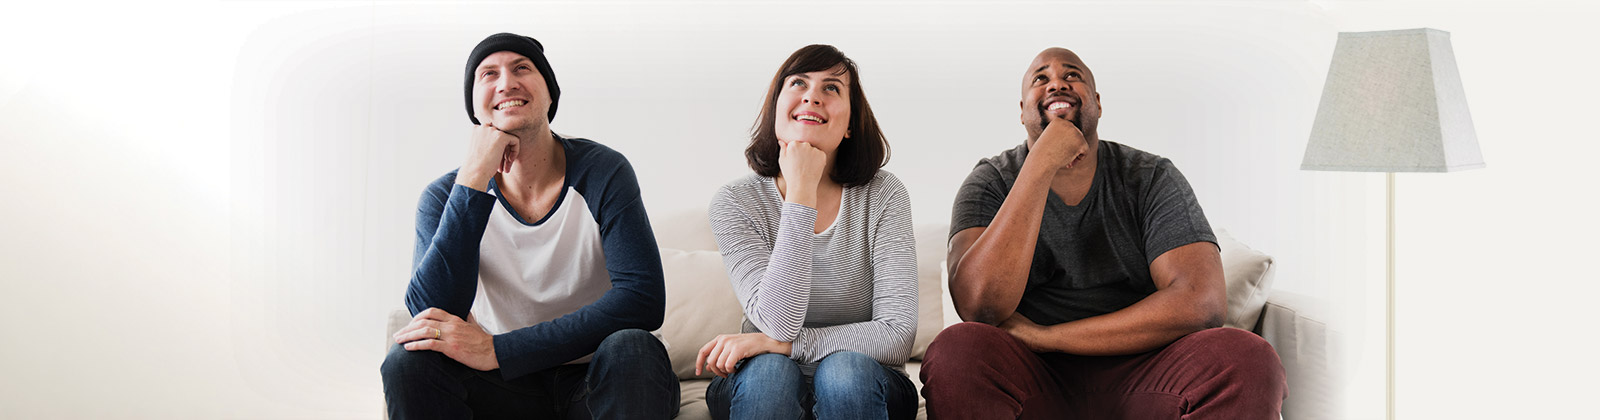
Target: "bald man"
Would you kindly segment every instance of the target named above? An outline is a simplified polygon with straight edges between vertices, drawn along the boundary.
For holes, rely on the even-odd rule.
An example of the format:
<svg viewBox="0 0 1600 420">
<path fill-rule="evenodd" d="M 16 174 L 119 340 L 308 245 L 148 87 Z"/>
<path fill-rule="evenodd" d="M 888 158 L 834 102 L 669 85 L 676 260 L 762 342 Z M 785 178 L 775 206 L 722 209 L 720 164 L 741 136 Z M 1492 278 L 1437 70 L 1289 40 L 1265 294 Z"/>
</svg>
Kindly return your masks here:
<svg viewBox="0 0 1600 420">
<path fill-rule="evenodd" d="M 965 322 L 947 328 L 929 345 L 921 375 L 930 418 L 993 418 L 1007 415 L 1019 418 L 1146 419 L 1276 419 L 1286 392 L 1285 374 L 1272 346 L 1250 332 L 1221 327 L 1226 307 L 1225 285 L 1216 239 L 1186 179 L 1169 159 L 1098 138 L 1098 121 L 1103 112 L 1092 72 L 1073 51 L 1053 47 L 1038 54 L 1027 69 L 1021 84 L 1020 119 L 1028 134 L 1024 144 L 979 162 L 958 191 L 953 210 L 948 258 L 949 288 L 957 312 Z"/>
</svg>

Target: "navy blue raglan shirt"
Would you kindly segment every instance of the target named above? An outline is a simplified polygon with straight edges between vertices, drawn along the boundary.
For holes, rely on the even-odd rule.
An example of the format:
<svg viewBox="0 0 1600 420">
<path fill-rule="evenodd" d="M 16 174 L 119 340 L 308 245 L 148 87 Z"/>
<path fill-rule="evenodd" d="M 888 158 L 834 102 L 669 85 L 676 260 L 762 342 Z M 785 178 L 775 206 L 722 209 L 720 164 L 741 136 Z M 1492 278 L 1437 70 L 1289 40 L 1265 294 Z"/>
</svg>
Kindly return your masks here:
<svg viewBox="0 0 1600 420">
<path fill-rule="evenodd" d="M 640 195 L 637 179 L 630 164 L 620 153 L 588 139 L 557 137 L 567 161 L 562 193 L 548 215 L 518 215 L 500 196 L 497 183 L 491 181 L 488 193 L 455 184 L 455 170 L 428 184 L 418 204 L 413 272 L 404 300 L 413 316 L 432 306 L 464 318 L 470 313 L 492 335 L 503 378 L 510 379 L 563 364 L 585 362 L 607 335 L 625 329 L 655 330 L 663 324 L 665 292 L 659 252 Z"/>
</svg>

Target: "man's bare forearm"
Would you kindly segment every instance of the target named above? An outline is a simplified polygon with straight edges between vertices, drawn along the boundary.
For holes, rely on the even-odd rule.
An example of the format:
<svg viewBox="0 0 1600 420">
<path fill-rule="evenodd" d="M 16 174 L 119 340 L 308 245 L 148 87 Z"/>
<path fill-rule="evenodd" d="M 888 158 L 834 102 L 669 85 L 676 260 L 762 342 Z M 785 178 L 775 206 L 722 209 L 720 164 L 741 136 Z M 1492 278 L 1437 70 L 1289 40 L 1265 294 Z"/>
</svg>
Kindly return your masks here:
<svg viewBox="0 0 1600 420">
<path fill-rule="evenodd" d="M 953 241 L 971 240 L 970 246 L 956 258 L 952 258 L 950 288 L 954 305 L 963 320 L 998 325 L 1010 316 L 1019 304 L 1023 294 L 1036 245 L 1042 218 L 1054 169 L 1031 161 L 1025 163 L 1013 188 L 1002 204 L 990 226 L 984 228 L 975 240 L 958 235 Z M 953 243 L 956 247 L 964 245 Z"/>
<path fill-rule="evenodd" d="M 1191 298 L 1158 292 L 1132 306 L 1116 312 L 1066 323 L 1043 327 L 1034 336 L 1023 339 L 1037 349 L 1081 355 L 1099 356 L 1137 354 L 1160 348 L 1188 334 L 1209 328 L 1220 326 L 1220 317 L 1212 320 L 1210 315 L 1201 313 L 1188 303 Z"/>
<path fill-rule="evenodd" d="M 1066 323 L 1043 327 L 1031 323 L 1012 329 L 1013 333 L 1036 350 L 1061 352 L 1084 355 L 1120 355 L 1146 352 L 1166 345 L 1188 334 L 1205 329 L 1221 326 L 1225 317 L 1227 297 L 1218 252 L 1210 242 L 1202 242 L 1181 247 L 1159 257 L 1151 266 L 1159 290 L 1126 308 L 1110 313 Z"/>
</svg>

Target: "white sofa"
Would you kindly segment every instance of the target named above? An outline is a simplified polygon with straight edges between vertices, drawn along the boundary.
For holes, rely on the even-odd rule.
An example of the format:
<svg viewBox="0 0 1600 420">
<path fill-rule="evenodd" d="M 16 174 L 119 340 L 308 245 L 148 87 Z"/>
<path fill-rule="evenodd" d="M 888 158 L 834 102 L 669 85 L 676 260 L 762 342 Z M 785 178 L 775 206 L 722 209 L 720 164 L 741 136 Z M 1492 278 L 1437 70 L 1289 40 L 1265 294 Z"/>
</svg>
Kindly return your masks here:
<svg viewBox="0 0 1600 420">
<path fill-rule="evenodd" d="M 704 398 L 711 374 L 695 376 L 692 362 L 699 348 L 718 334 L 737 333 L 743 318 L 725 271 L 704 210 L 652 216 L 652 223 L 662 254 L 668 297 L 664 326 L 659 332 L 668 343 L 672 365 L 681 382 L 682 399 L 678 419 L 710 419 Z M 1223 230 L 1217 229 L 1229 291 L 1229 308 L 1225 326 L 1249 330 L 1262 336 L 1276 348 L 1287 372 L 1290 392 L 1283 409 L 1283 419 L 1296 420 L 1328 418 L 1333 389 L 1328 354 L 1331 345 L 1326 325 L 1304 312 L 1311 299 L 1279 293 L 1269 295 L 1273 269 L 1271 258 L 1236 241 Z M 922 224 L 916 226 L 919 285 L 919 323 L 911 361 L 905 367 L 920 390 L 920 358 L 935 335 L 946 326 L 959 322 L 944 290 L 947 224 Z M 408 313 L 401 308 L 389 316 L 389 336 L 409 320 Z M 926 418 L 925 410 L 919 407 L 919 418 Z"/>
</svg>

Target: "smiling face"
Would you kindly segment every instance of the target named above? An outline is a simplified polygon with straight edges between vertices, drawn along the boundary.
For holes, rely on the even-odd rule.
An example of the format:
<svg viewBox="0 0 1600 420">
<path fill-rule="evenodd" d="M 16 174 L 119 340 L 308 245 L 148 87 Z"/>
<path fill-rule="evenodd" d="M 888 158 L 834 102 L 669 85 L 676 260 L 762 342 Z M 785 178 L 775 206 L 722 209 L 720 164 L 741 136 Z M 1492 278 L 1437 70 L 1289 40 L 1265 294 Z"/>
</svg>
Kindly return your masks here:
<svg viewBox="0 0 1600 420">
<path fill-rule="evenodd" d="M 473 100 L 480 123 L 491 123 L 502 131 L 515 131 L 540 128 L 548 125 L 547 113 L 551 101 L 542 75 L 531 60 L 524 56 L 510 51 L 500 51 L 490 55 L 479 64 L 474 74 Z"/>
<path fill-rule="evenodd" d="M 1100 98 L 1095 86 L 1093 74 L 1077 55 L 1069 50 L 1058 48 L 1051 48 L 1040 53 L 1029 66 L 1022 83 L 1021 120 L 1027 131 L 1029 144 L 1035 141 L 1051 121 L 1063 118 L 1074 123 L 1092 145 L 1098 140 L 1097 126 L 1101 113 Z"/>
<path fill-rule="evenodd" d="M 826 70 L 788 75 L 783 81 L 775 102 L 774 129 L 779 142 L 806 142 L 827 153 L 833 153 L 843 139 L 849 136 L 849 127 L 851 119 L 850 88 L 852 76 L 842 63 Z"/>
</svg>

